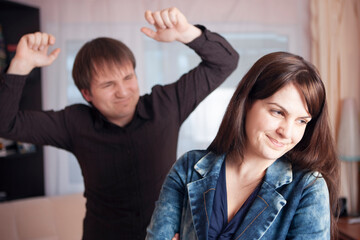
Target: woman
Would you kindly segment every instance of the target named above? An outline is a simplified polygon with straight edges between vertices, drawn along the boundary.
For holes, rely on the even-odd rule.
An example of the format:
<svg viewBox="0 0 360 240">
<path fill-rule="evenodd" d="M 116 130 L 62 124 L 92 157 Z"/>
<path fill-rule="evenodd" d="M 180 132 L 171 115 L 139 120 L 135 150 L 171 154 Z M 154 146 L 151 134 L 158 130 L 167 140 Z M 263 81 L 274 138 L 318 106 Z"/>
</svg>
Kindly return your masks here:
<svg viewBox="0 0 360 240">
<path fill-rule="evenodd" d="M 336 238 L 336 228 L 334 216 L 337 207 L 339 168 L 328 121 L 326 98 L 324 86 L 315 67 L 300 57 L 286 52 L 277 52 L 266 55 L 257 61 L 241 81 L 230 102 L 216 137 L 207 150 L 188 152 L 175 163 L 164 184 L 149 226 L 147 239 L 170 239 L 178 232 L 181 239 L 323 239 Z"/>
</svg>

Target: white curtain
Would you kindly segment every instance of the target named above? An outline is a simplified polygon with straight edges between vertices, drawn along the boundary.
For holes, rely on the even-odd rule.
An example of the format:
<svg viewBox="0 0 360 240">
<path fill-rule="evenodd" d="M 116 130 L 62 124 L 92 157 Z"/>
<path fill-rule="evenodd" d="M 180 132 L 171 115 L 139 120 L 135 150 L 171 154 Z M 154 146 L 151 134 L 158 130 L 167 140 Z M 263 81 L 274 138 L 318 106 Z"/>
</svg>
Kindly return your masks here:
<svg viewBox="0 0 360 240">
<path fill-rule="evenodd" d="M 178 7 L 193 25 L 199 23 L 214 31 L 219 32 L 228 38 L 240 53 L 241 57 L 239 68 L 221 88 L 217 90 L 203 103 L 197 109 L 184 124 L 180 132 L 179 147 L 178 155 L 188 150 L 206 147 L 216 132 L 223 113 L 214 114 L 209 107 L 215 103 L 224 113 L 226 104 L 238 82 L 244 73 L 258 57 L 267 52 L 278 50 L 286 50 L 301 55 L 306 59 L 310 58 L 309 0 L 225 0 L 221 1 L 217 0 L 136 0 L 132 1 L 124 0 L 15 0 L 19 2 L 39 7 L 41 15 L 41 30 L 53 34 L 57 39 L 56 46 L 61 48 L 62 52 L 54 64 L 43 69 L 42 81 L 43 87 L 43 109 L 60 109 L 74 101 L 80 101 L 81 97 L 69 99 L 68 95 L 71 64 L 71 60 L 77 48 L 86 41 L 99 36 L 106 36 L 120 39 L 132 49 L 137 60 L 137 73 L 141 93 L 149 92 L 152 85 L 159 82 L 154 82 L 154 76 L 148 72 L 150 62 L 146 60 L 150 49 L 158 47 L 163 52 L 171 52 L 170 57 L 177 57 L 179 63 L 184 60 L 187 64 L 184 69 L 176 65 L 166 65 L 167 57 L 163 58 L 154 74 L 168 79 L 167 74 L 188 71 L 187 67 L 191 67 L 199 61 L 195 56 L 181 55 L 187 48 L 177 43 L 165 44 L 150 43 L 140 32 L 140 28 L 147 25 L 144 16 L 145 9 L 156 10 L 173 6 Z M 45 147 L 45 159 L 46 195 L 55 195 L 81 191 L 83 187 L 79 168 L 75 160 L 66 152 L 50 147 Z M 210 117 L 213 122 L 204 121 Z M 219 103 L 220 98 L 224 100 Z"/>
<path fill-rule="evenodd" d="M 312 60 L 318 68 L 325 83 L 328 97 L 329 111 L 334 134 L 339 135 L 338 130 L 341 117 L 341 101 L 347 98 L 351 98 L 355 100 L 357 106 L 360 106 L 360 46 L 360 0 L 311 0 L 311 22 L 312 38 L 311 42 L 312 56 Z M 341 166 L 341 196 L 347 198 L 347 210 L 351 213 L 359 213 L 359 199 L 357 195 L 359 187 L 359 164 L 356 162 L 348 162 L 342 161 Z M 337 141 L 345 141 L 342 139 L 337 139 Z M 350 198 L 351 194 L 354 197 Z"/>
</svg>

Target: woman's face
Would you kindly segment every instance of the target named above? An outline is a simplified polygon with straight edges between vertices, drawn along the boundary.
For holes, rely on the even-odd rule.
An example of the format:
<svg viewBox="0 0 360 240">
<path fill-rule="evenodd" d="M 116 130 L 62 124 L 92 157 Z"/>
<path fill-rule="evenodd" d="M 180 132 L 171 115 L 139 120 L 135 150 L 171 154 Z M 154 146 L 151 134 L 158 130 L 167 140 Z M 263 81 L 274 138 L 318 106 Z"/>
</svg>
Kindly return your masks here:
<svg viewBox="0 0 360 240">
<path fill-rule="evenodd" d="M 265 99 L 255 101 L 247 113 L 245 125 L 247 139 L 244 157 L 262 160 L 272 160 L 274 161 L 293 148 L 302 138 L 307 124 L 311 119 L 304 98 L 296 86 L 292 84 L 288 84 L 269 97 Z"/>
</svg>

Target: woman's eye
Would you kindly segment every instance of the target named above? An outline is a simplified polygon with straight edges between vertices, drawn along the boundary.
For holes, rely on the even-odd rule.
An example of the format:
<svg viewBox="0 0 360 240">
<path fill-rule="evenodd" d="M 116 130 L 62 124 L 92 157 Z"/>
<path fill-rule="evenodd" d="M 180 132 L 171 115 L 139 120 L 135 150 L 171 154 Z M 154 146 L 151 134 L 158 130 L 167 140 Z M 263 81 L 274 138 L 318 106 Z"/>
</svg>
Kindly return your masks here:
<svg viewBox="0 0 360 240">
<path fill-rule="evenodd" d="M 271 110 L 271 112 L 275 115 L 283 116 L 284 115 L 282 111 L 276 110 Z"/>
<path fill-rule="evenodd" d="M 305 125 L 309 122 L 307 120 L 301 119 L 299 120 L 298 120 L 300 124 L 303 124 Z"/>
</svg>

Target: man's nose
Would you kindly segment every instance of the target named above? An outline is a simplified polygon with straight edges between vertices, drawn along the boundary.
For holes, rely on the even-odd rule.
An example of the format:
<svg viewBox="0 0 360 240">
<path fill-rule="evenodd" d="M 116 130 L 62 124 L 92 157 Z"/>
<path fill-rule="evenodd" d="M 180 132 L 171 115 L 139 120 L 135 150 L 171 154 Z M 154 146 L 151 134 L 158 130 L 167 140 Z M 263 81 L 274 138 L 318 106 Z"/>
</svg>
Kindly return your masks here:
<svg viewBox="0 0 360 240">
<path fill-rule="evenodd" d="M 121 83 L 117 83 L 119 84 L 116 84 L 116 88 L 115 91 L 116 97 L 121 97 L 125 96 L 127 91 L 126 90 L 125 86 Z"/>
</svg>

